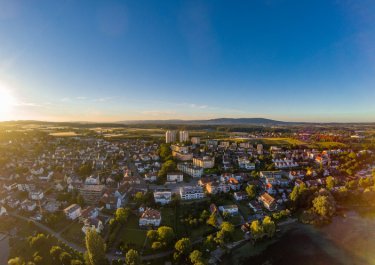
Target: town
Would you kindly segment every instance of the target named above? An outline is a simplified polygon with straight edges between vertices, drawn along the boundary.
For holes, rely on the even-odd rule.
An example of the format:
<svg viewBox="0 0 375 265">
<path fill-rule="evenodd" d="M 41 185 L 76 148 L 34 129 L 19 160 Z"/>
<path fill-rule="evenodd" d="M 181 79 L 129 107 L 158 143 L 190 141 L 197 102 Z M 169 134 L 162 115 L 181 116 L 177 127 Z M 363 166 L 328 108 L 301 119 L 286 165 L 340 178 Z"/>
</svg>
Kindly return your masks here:
<svg viewBox="0 0 375 265">
<path fill-rule="evenodd" d="M 104 127 L 81 128 L 73 126 L 42 124 L 10 124 L 1 127 L 0 186 L 0 233 L 10 238 L 10 264 L 19 264 L 20 260 L 31 261 L 37 264 L 83 264 L 93 250 L 98 254 L 99 264 L 221 264 L 223 257 L 237 247 L 247 242 L 254 244 L 282 233 L 283 228 L 296 222 L 318 225 L 324 224 L 346 207 L 363 204 L 375 198 L 374 173 L 375 167 L 373 133 L 370 129 L 323 128 L 311 128 L 303 126 L 287 128 L 258 127 L 240 131 L 223 131 L 182 126 L 165 129 L 154 128 Z M 97 240 L 94 246 L 90 250 L 90 240 Z"/>
</svg>

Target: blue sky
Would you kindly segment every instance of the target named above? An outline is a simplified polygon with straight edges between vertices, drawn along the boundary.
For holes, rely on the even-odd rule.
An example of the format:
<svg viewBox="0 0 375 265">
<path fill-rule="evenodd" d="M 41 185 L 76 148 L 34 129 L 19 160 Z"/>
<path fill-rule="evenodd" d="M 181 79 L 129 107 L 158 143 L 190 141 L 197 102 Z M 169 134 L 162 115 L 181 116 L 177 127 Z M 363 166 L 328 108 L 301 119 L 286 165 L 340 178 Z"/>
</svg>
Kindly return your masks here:
<svg viewBox="0 0 375 265">
<path fill-rule="evenodd" d="M 11 93 L 15 100 L 11 110 L 2 115 L 0 119 L 31 119 L 69 121 L 115 121 L 133 119 L 194 119 L 224 117 L 263 117 L 289 121 L 375 121 L 375 2 L 370 0 L 359 1 L 349 0 L 337 1 L 321 0 L 309 1 L 266 0 L 260 1 L 142 1 L 0 1 L 0 87 Z"/>
</svg>

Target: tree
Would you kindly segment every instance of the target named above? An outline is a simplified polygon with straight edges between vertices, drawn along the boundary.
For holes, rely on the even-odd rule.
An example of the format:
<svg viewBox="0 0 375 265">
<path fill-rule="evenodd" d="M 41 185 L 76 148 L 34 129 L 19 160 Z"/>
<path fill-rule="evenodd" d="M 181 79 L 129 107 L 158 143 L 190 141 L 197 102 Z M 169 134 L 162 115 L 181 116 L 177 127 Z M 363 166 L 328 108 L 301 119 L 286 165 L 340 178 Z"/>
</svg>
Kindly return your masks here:
<svg viewBox="0 0 375 265">
<path fill-rule="evenodd" d="M 250 200 L 253 200 L 256 196 L 256 187 L 253 185 L 249 185 L 246 187 L 246 191 L 248 195 Z"/>
<path fill-rule="evenodd" d="M 256 221 L 252 221 L 250 228 L 251 233 L 254 239 L 257 240 L 263 236 L 263 228 L 261 224 L 258 220 L 254 220 Z"/>
<path fill-rule="evenodd" d="M 155 242 L 153 242 L 151 246 L 152 249 L 154 250 L 158 250 L 162 248 L 163 246 L 161 242 L 157 241 Z"/>
<path fill-rule="evenodd" d="M 158 228 L 157 233 L 158 231 L 159 240 L 167 245 L 171 243 L 175 236 L 173 229 L 169 227 L 165 226 L 162 226 Z"/>
<path fill-rule="evenodd" d="M 8 265 L 25 265 L 25 263 L 20 257 L 16 257 L 14 258 L 13 258 L 8 261 Z"/>
<path fill-rule="evenodd" d="M 108 262 L 105 255 L 105 244 L 102 238 L 94 229 L 91 229 L 87 231 L 85 240 L 86 246 L 87 251 L 85 256 L 87 265 L 100 265 L 107 264 Z"/>
<path fill-rule="evenodd" d="M 71 257 L 72 258 L 70 254 L 66 252 L 63 252 L 61 253 L 59 258 L 62 265 L 70 265 L 71 261 Z"/>
<path fill-rule="evenodd" d="M 202 253 L 198 250 L 194 250 L 194 251 L 190 253 L 189 258 L 192 264 L 201 264 L 205 263 L 203 261 Z"/>
<path fill-rule="evenodd" d="M 149 230 L 147 233 L 147 239 L 151 242 L 153 242 L 157 240 L 158 238 L 158 232 L 155 230 Z"/>
<path fill-rule="evenodd" d="M 219 244 L 220 245 L 224 245 L 224 243 L 228 241 L 228 239 L 232 236 L 234 231 L 234 227 L 231 223 L 227 222 L 223 222 L 221 226 L 221 230 L 217 232 L 215 240 L 215 242 Z"/>
<path fill-rule="evenodd" d="M 71 265 L 84 265 L 82 261 L 78 260 L 74 259 L 76 260 L 72 260 L 71 263 Z"/>
<path fill-rule="evenodd" d="M 63 251 L 60 246 L 52 246 L 50 250 L 50 254 L 54 261 L 55 259 L 55 261 L 59 260 L 60 256 L 60 255 Z"/>
<path fill-rule="evenodd" d="M 332 176 L 328 176 L 326 179 L 326 185 L 327 189 L 332 190 L 334 188 L 335 184 L 335 182 Z"/>
<path fill-rule="evenodd" d="M 138 203 L 140 203 L 144 202 L 144 194 L 141 192 L 137 192 L 134 196 L 134 200 Z"/>
<path fill-rule="evenodd" d="M 164 163 L 163 163 L 161 168 L 158 173 L 158 177 L 161 178 L 165 178 L 168 172 L 175 171 L 177 168 L 176 163 L 172 160 L 168 160 Z"/>
<path fill-rule="evenodd" d="M 335 203 L 333 199 L 333 198 L 330 197 L 325 195 L 318 195 L 313 201 L 313 208 L 316 213 L 323 217 L 332 217 L 335 212 Z"/>
<path fill-rule="evenodd" d="M 141 264 L 140 257 L 138 251 L 134 250 L 135 249 L 131 249 L 126 253 L 125 260 L 126 265 L 137 265 Z"/>
<path fill-rule="evenodd" d="M 118 208 L 115 213 L 115 220 L 122 224 L 125 224 L 130 214 L 130 210 L 127 208 L 123 209 L 125 208 Z"/>
<path fill-rule="evenodd" d="M 181 238 L 180 240 L 176 242 L 175 247 L 176 253 L 175 251 L 174 256 L 175 260 L 179 260 L 179 259 L 187 257 L 188 255 L 191 251 L 192 247 L 191 242 L 189 238 Z"/>
<path fill-rule="evenodd" d="M 158 152 L 159 155 L 162 160 L 163 161 L 169 160 L 167 159 L 170 158 L 171 154 L 172 154 L 171 149 L 169 144 L 163 143 L 165 144 L 161 144 L 159 149 Z"/>
<path fill-rule="evenodd" d="M 264 233 L 270 238 L 274 236 L 276 229 L 275 223 L 272 220 L 269 216 L 266 216 L 263 220 L 262 224 Z"/>
<path fill-rule="evenodd" d="M 207 221 L 207 224 L 212 226 L 215 227 L 216 227 L 217 223 L 217 215 L 214 213 L 212 213 Z"/>
</svg>

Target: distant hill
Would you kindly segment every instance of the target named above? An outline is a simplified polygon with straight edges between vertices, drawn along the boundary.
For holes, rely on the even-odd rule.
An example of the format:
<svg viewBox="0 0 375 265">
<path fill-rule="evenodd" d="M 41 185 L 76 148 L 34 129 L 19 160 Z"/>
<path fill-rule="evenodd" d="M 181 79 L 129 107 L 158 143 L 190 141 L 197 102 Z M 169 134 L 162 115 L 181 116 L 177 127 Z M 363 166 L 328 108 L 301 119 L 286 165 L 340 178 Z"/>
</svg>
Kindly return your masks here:
<svg viewBox="0 0 375 265">
<path fill-rule="evenodd" d="M 269 119 L 261 118 L 216 118 L 218 119 L 200 120 L 142 120 L 120 121 L 119 123 L 131 125 L 134 124 L 166 124 L 199 125 L 279 125 L 296 124 L 294 123 L 286 122 Z"/>
</svg>

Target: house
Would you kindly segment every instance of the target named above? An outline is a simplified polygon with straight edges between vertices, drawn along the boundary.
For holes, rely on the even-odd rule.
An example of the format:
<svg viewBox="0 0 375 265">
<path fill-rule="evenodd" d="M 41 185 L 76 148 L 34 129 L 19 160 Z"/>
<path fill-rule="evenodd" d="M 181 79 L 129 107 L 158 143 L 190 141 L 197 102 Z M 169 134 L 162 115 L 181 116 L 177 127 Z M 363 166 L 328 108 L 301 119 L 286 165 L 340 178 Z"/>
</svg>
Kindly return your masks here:
<svg viewBox="0 0 375 265">
<path fill-rule="evenodd" d="M 81 211 L 81 215 L 79 217 L 79 221 L 82 222 L 83 222 L 88 219 L 94 219 L 98 217 L 99 213 L 99 209 L 97 207 L 91 206 L 89 206 L 82 210 Z"/>
<path fill-rule="evenodd" d="M 6 209 L 4 208 L 6 207 L 1 206 L 0 209 L 0 217 L 3 216 L 7 216 L 8 214 Z"/>
<path fill-rule="evenodd" d="M 274 211 L 275 210 L 277 206 L 276 201 L 271 195 L 266 192 L 259 196 L 258 200 L 263 203 L 264 207 L 269 210 L 272 211 Z"/>
<path fill-rule="evenodd" d="M 227 213 L 231 215 L 235 215 L 238 214 L 238 206 L 236 205 L 227 205 L 223 206 L 219 206 L 219 211 L 223 214 Z"/>
<path fill-rule="evenodd" d="M 185 186 L 180 188 L 180 196 L 182 200 L 201 199 L 205 197 L 205 195 L 203 191 L 203 188 L 199 186 Z"/>
<path fill-rule="evenodd" d="M 213 194 L 222 193 L 220 192 L 226 193 L 230 191 L 230 185 L 220 182 L 211 182 L 206 185 L 206 189 L 208 193 Z"/>
<path fill-rule="evenodd" d="M 260 203 L 254 200 L 254 201 L 249 202 L 249 204 L 248 204 L 251 209 L 256 213 L 262 212 L 262 208 Z"/>
<path fill-rule="evenodd" d="M 167 174 L 167 182 L 182 182 L 183 180 L 183 174 L 180 172 L 171 172 Z"/>
<path fill-rule="evenodd" d="M 154 172 L 150 172 L 152 173 L 147 173 L 144 175 L 144 179 L 145 181 L 154 182 L 157 180 L 157 174 Z"/>
<path fill-rule="evenodd" d="M 85 219 L 84 224 L 82 228 L 83 233 L 86 234 L 88 230 L 92 230 L 92 229 L 96 231 L 97 233 L 101 233 L 103 231 L 104 227 L 104 226 L 101 220 L 97 218 L 87 218 L 89 219 Z"/>
<path fill-rule="evenodd" d="M 234 192 L 234 198 L 236 201 L 240 201 L 248 198 L 248 197 L 247 193 L 242 191 L 243 192 Z"/>
<path fill-rule="evenodd" d="M 22 210 L 26 211 L 31 212 L 35 210 L 37 206 L 35 201 L 31 201 L 27 199 L 23 201 L 20 205 Z"/>
<path fill-rule="evenodd" d="M 60 202 L 56 201 L 48 201 L 43 207 L 46 211 L 52 213 L 57 212 L 61 204 Z"/>
<path fill-rule="evenodd" d="M 149 226 L 160 226 L 161 220 L 161 212 L 151 208 L 147 208 L 142 214 L 139 220 L 139 225 L 140 227 Z"/>
<path fill-rule="evenodd" d="M 101 199 L 100 198 L 100 202 L 104 204 L 105 208 L 109 210 L 113 210 L 117 209 L 121 207 L 122 203 L 121 197 L 117 196 L 113 195 L 115 194 L 107 193 L 108 192 L 104 193 Z"/>
<path fill-rule="evenodd" d="M 34 191 L 30 191 L 29 194 L 29 199 L 34 200 L 42 200 L 44 198 L 44 194 L 42 190 L 36 190 Z"/>
<path fill-rule="evenodd" d="M 81 207 L 77 204 L 73 204 L 63 210 L 67 218 L 73 220 L 77 219 L 81 214 Z"/>
<path fill-rule="evenodd" d="M 241 187 L 241 185 L 237 179 L 233 177 L 231 177 L 228 182 L 231 189 L 231 190 L 235 190 L 236 191 L 240 189 Z"/>
<path fill-rule="evenodd" d="M 172 192 L 170 191 L 156 191 L 153 193 L 154 197 L 155 203 L 159 203 L 163 205 L 170 203 L 172 195 Z"/>
</svg>

